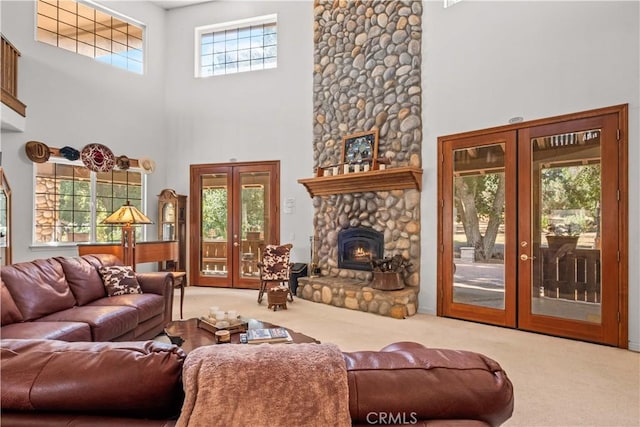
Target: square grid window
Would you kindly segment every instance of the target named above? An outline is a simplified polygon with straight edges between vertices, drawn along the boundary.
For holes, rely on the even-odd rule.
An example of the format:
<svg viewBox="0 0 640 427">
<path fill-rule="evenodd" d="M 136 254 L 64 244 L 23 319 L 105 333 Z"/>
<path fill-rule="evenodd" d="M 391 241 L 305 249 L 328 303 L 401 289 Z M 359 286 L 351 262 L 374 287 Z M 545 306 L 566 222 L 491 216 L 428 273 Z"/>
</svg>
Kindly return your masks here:
<svg viewBox="0 0 640 427">
<path fill-rule="evenodd" d="M 41 42 L 56 46 L 138 74 L 143 74 L 144 52 L 144 26 L 107 10 L 98 9 L 94 6 L 71 0 L 37 0 L 37 32 L 36 39 Z"/>
<path fill-rule="evenodd" d="M 121 227 L 101 224 L 105 218 L 128 201 L 143 212 L 144 181 L 142 171 L 130 170 L 115 170 L 103 173 L 94 173 L 83 165 L 67 162 L 50 161 L 35 164 L 35 187 L 34 234 L 33 241 L 35 245 L 63 244 L 77 242 L 109 242 L 120 241 Z M 141 227 L 136 227 L 137 238 L 141 237 L 142 232 Z"/>
<path fill-rule="evenodd" d="M 266 16 L 196 28 L 196 66 L 195 73 L 196 77 L 205 77 L 257 70 L 277 68 L 277 15 Z"/>
</svg>

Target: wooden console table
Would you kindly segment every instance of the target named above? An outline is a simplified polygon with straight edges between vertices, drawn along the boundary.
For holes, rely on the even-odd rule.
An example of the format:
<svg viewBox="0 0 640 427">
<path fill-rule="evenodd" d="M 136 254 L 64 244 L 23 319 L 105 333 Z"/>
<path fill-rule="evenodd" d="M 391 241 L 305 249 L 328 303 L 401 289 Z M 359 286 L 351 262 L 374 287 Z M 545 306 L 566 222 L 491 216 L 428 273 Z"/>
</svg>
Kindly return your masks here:
<svg viewBox="0 0 640 427">
<path fill-rule="evenodd" d="M 165 261 L 168 260 L 177 261 L 179 257 L 179 252 L 178 241 L 173 240 L 169 241 L 150 241 L 136 242 L 135 247 L 134 260 L 134 264 Z M 118 257 L 119 259 L 124 260 L 124 248 L 121 243 L 82 243 L 78 245 L 78 252 L 80 256 L 90 254 L 112 254 Z M 135 269 L 135 265 L 131 266 Z"/>
</svg>

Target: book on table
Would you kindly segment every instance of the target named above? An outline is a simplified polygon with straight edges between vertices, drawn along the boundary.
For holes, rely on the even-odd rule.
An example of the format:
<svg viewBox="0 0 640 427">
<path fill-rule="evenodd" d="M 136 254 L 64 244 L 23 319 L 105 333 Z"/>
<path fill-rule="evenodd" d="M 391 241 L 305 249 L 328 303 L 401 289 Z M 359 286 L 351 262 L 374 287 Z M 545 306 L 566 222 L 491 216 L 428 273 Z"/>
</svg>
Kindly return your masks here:
<svg viewBox="0 0 640 427">
<path fill-rule="evenodd" d="M 249 329 L 247 331 L 247 341 L 249 344 L 270 343 L 285 343 L 293 341 L 288 331 L 285 328 L 279 327 L 277 328 L 271 328 Z"/>
</svg>

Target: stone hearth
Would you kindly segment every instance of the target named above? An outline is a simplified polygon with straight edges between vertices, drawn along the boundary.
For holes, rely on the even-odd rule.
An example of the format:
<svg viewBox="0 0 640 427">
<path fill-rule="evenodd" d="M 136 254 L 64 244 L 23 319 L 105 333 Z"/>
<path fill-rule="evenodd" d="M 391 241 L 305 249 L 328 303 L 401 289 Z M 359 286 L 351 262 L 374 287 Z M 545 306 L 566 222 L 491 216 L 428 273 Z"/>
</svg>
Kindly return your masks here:
<svg viewBox="0 0 640 427">
<path fill-rule="evenodd" d="M 374 289 L 368 286 L 369 283 L 353 279 L 330 277 L 300 277 L 298 281 L 297 296 L 307 300 L 350 309 L 373 313 L 394 318 L 403 319 L 416 313 L 418 288 L 410 287 L 395 291 L 383 291 Z"/>
</svg>

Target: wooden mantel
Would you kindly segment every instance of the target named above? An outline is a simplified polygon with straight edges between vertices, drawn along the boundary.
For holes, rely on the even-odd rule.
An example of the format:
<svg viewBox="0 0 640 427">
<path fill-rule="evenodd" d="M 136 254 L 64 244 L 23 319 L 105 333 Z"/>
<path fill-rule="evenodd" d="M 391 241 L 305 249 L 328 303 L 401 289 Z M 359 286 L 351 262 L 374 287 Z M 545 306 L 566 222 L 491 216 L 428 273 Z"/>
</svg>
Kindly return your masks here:
<svg viewBox="0 0 640 427">
<path fill-rule="evenodd" d="M 305 186 L 311 197 L 350 193 L 363 192 L 385 191 L 401 189 L 416 189 L 421 192 L 422 186 L 422 169 L 414 167 L 396 167 L 380 170 L 343 174 L 332 176 L 328 176 L 300 179 L 297 181 Z"/>
</svg>

